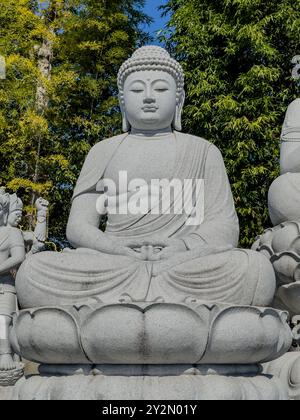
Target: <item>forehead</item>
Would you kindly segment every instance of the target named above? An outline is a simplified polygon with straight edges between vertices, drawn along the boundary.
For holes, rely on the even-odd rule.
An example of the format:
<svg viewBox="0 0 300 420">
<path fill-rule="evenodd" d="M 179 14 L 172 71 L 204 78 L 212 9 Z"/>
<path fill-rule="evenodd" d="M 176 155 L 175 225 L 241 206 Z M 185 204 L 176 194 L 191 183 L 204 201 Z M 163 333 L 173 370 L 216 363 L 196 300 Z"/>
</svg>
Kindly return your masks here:
<svg viewBox="0 0 300 420">
<path fill-rule="evenodd" d="M 132 73 L 126 78 L 125 83 L 125 87 L 127 84 L 127 86 L 133 83 L 138 81 L 148 83 L 146 82 L 164 81 L 169 82 L 167 83 L 176 85 L 176 81 L 172 75 L 165 71 L 159 70 L 150 70 L 148 71 L 139 71 Z"/>
</svg>

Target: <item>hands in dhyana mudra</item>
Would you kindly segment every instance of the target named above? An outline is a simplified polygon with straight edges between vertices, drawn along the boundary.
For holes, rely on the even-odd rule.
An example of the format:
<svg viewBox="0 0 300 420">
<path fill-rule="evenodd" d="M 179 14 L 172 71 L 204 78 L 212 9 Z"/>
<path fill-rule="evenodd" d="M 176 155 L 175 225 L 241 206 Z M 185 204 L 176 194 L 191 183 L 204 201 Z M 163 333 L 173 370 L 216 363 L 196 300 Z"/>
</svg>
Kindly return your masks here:
<svg viewBox="0 0 300 420">
<path fill-rule="evenodd" d="M 188 251 L 183 241 L 179 239 L 155 240 L 157 239 L 143 240 L 131 240 L 121 239 L 121 247 L 123 251 L 124 255 L 130 256 L 144 261 L 157 261 L 166 259 L 178 253 Z"/>
</svg>

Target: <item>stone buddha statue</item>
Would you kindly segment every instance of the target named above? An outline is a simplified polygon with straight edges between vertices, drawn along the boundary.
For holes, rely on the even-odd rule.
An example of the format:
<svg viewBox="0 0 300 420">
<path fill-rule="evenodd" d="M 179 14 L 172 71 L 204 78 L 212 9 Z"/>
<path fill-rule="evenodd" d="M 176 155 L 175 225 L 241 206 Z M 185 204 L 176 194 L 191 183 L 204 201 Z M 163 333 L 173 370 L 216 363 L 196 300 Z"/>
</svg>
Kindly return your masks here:
<svg viewBox="0 0 300 420">
<path fill-rule="evenodd" d="M 93 147 L 86 159 L 75 189 L 67 230 L 68 239 L 75 249 L 60 253 L 46 252 L 29 257 L 19 270 L 16 283 L 18 297 L 22 308 L 42 307 L 52 305 L 65 305 L 97 301 L 105 303 L 128 302 L 164 302 L 185 303 L 204 300 L 234 304 L 266 306 L 272 302 L 275 289 L 275 278 L 273 268 L 265 256 L 257 252 L 238 248 L 239 226 L 228 178 L 220 151 L 212 144 L 201 138 L 181 133 L 181 117 L 185 98 L 183 69 L 164 49 L 154 46 L 139 48 L 121 67 L 118 77 L 119 96 L 123 120 L 123 134 L 100 142 Z M 149 186 L 152 180 L 178 182 L 201 180 L 204 187 L 201 200 L 194 199 L 193 212 L 178 211 L 178 200 L 173 193 L 167 210 L 152 212 L 163 201 L 164 189 L 159 187 L 154 202 L 143 212 L 126 211 L 112 212 L 108 203 L 128 203 L 136 193 L 142 201 L 149 197 Z M 194 216 L 198 206 L 203 208 L 203 217 L 196 222 Z M 107 218 L 106 230 L 102 232 L 99 228 L 103 216 Z M 191 186 L 190 193 L 193 197 L 197 187 Z"/>
<path fill-rule="evenodd" d="M 273 300 L 276 284 L 272 264 L 263 253 L 238 248 L 239 225 L 229 182 L 221 154 L 215 146 L 207 141 L 181 132 L 181 116 L 185 98 L 183 69 L 163 48 L 150 46 L 139 49 L 121 67 L 118 77 L 120 105 L 123 117 L 123 134 L 103 141 L 93 147 L 87 157 L 75 188 L 67 231 L 68 239 L 75 249 L 67 249 L 63 252 L 44 252 L 28 256 L 17 272 L 16 287 L 21 310 L 14 315 L 9 335 L 11 346 L 20 357 L 40 364 L 38 375 L 24 377 L 9 389 L 0 389 L 0 398 L 17 400 L 40 399 L 115 399 L 138 400 L 273 399 L 288 399 L 288 386 L 280 380 L 278 374 L 262 374 L 262 364 L 276 360 L 290 350 L 292 337 L 286 313 L 267 307 Z"/>
</svg>

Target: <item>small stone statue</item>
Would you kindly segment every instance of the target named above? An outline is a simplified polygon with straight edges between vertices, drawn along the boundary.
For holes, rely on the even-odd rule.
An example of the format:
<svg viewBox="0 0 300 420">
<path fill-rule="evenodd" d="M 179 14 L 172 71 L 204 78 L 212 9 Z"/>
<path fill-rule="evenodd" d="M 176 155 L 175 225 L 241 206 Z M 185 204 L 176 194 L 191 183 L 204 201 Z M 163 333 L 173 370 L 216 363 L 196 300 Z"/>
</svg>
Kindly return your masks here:
<svg viewBox="0 0 300 420">
<path fill-rule="evenodd" d="M 14 226 L 8 224 L 9 215 L 11 216 L 10 221 L 16 220 L 13 224 L 20 220 L 21 215 L 20 205 L 19 200 L 15 204 L 15 211 L 10 215 L 10 196 L 1 189 L 0 194 L 0 371 L 11 371 L 17 368 L 17 364 L 13 359 L 12 352 L 9 341 L 9 328 L 12 318 L 12 313 L 16 311 L 16 298 L 15 281 L 12 272 L 18 268 L 25 259 L 25 248 L 23 236 L 20 230 Z"/>
<path fill-rule="evenodd" d="M 38 198 L 35 204 L 35 207 L 37 211 L 36 216 L 36 225 L 34 231 L 22 231 L 26 247 L 26 252 L 27 256 L 35 253 L 42 252 L 45 248 L 45 242 L 47 238 L 47 217 L 49 202 L 42 198 Z M 8 221 L 8 225 L 17 229 L 22 219 L 23 208 L 22 200 L 18 198 L 16 194 L 12 194 L 10 197 L 10 207 Z"/>
<path fill-rule="evenodd" d="M 299 350 L 300 336 L 299 332 L 300 298 L 300 97 L 291 103 L 288 108 L 282 130 L 280 165 L 281 174 L 270 187 L 268 199 L 270 217 L 274 227 L 268 229 L 258 238 L 253 247 L 269 258 L 272 263 L 276 273 L 277 283 L 277 289 L 273 305 L 276 308 L 289 311 L 291 324 L 293 328 L 293 350 L 277 360 L 265 365 L 264 369 L 265 373 L 279 376 L 289 387 L 289 394 L 291 399 L 300 399 L 300 355 Z M 295 56 L 292 62 L 295 65 L 292 76 L 299 83 L 299 70 L 300 56 Z"/>
<path fill-rule="evenodd" d="M 12 318 L 12 314 L 17 310 L 17 301 L 14 283 L 17 270 L 25 258 L 25 249 L 28 255 L 39 252 L 44 249 L 47 232 L 47 211 L 49 203 L 40 197 L 36 202 L 37 216 L 37 224 L 34 232 L 23 232 L 18 228 L 22 218 L 23 204 L 16 194 L 6 194 L 3 188 L 0 191 L 0 199 L 2 214 L 0 221 L 0 241 L 1 245 L 0 266 L 0 383 L 8 385 L 14 383 L 22 373 L 22 369 L 17 357 L 13 355 L 8 339 L 9 333 L 9 329 Z"/>
<path fill-rule="evenodd" d="M 281 142 L 281 157 L 280 162 L 281 176 L 274 181 L 269 190 L 269 211 L 272 222 L 275 227 L 271 229 L 267 229 L 263 235 L 259 237 L 253 248 L 259 251 L 265 255 L 271 260 L 277 276 L 277 291 L 275 305 L 280 308 L 289 310 L 291 314 L 300 315 L 300 99 L 296 99 L 288 108 L 282 131 Z"/>
<path fill-rule="evenodd" d="M 47 231 L 48 227 L 47 222 L 47 218 L 49 203 L 48 201 L 42 198 L 38 198 L 35 204 L 36 212 L 37 210 L 36 217 L 36 224 L 34 232 L 28 231 L 23 232 L 25 243 L 27 247 L 27 256 L 41 252 L 45 250 L 45 242 L 47 238 Z"/>
</svg>

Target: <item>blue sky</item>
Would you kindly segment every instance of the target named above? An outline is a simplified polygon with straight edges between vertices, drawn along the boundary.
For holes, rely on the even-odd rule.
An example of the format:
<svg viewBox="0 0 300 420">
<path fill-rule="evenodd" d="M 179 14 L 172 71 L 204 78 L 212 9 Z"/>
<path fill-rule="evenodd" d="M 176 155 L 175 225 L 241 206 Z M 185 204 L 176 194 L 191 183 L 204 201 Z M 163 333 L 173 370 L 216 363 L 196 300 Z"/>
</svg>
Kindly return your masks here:
<svg viewBox="0 0 300 420">
<path fill-rule="evenodd" d="M 144 9 L 145 13 L 153 18 L 153 22 L 150 27 L 146 26 L 145 29 L 148 33 L 148 30 L 153 37 L 155 41 L 151 43 L 157 44 L 159 43 L 156 38 L 156 32 L 160 30 L 161 29 L 163 29 L 168 20 L 168 17 L 161 18 L 161 11 L 158 11 L 159 6 L 166 4 L 167 0 L 146 0 L 145 3 L 145 7 Z M 48 2 L 48 1 L 39 0 L 41 9 L 42 9 L 47 6 Z"/>
<path fill-rule="evenodd" d="M 155 34 L 158 30 L 163 29 L 168 19 L 167 17 L 163 18 L 161 16 L 161 11 L 157 11 L 158 7 L 166 3 L 166 0 L 146 0 L 146 4 L 144 9 L 145 13 L 152 17 L 153 18 L 153 22 L 150 28 L 146 28 L 146 30 L 150 32 L 153 37 L 155 38 Z M 153 42 L 158 44 L 158 41 Z"/>
</svg>

